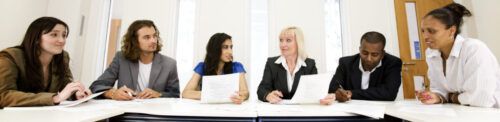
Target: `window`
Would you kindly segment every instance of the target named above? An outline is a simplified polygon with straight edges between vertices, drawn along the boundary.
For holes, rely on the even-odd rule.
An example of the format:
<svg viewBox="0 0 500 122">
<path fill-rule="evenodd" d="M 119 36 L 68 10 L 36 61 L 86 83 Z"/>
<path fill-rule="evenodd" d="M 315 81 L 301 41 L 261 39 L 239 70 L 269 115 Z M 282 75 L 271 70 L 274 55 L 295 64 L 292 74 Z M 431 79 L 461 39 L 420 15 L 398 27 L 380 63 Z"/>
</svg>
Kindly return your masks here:
<svg viewBox="0 0 500 122">
<path fill-rule="evenodd" d="M 327 72 L 335 72 L 336 69 L 338 65 L 338 59 L 342 57 L 342 42 L 341 25 L 340 4 L 340 0 L 325 0 L 325 6 L 324 6 L 326 14 L 325 17 L 325 23 L 326 41 L 325 45 L 326 53 L 326 62 Z"/>
<path fill-rule="evenodd" d="M 194 39 L 195 19 L 195 15 L 196 5 L 195 0 L 180 0 L 179 3 L 178 26 L 177 33 L 176 54 L 177 68 L 179 79 L 179 84 L 181 93 L 188 81 L 192 75 L 194 66 L 193 67 L 194 58 L 193 60 L 194 54 L 194 42 L 193 44 Z"/>
</svg>

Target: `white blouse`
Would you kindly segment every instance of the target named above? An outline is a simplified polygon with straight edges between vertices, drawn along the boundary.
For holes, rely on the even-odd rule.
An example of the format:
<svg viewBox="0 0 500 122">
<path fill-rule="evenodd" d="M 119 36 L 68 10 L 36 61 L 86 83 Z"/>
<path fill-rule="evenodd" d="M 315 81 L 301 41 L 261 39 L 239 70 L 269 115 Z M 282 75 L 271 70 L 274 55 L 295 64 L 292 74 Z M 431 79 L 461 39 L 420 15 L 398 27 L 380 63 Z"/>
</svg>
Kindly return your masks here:
<svg viewBox="0 0 500 122">
<path fill-rule="evenodd" d="M 293 86 L 295 75 L 299 70 L 301 66 L 306 67 L 307 67 L 305 60 L 299 57 L 297 58 L 296 65 L 294 69 L 293 74 L 290 74 L 290 69 L 288 67 L 286 60 L 284 56 L 280 56 L 275 62 L 275 64 L 279 64 L 281 63 L 284 68 L 285 68 L 287 76 L 287 82 L 288 90 L 290 93 Z"/>
<path fill-rule="evenodd" d="M 457 97 L 461 104 L 474 106 L 487 107 L 499 107 L 500 101 L 500 69 L 496 58 L 486 45 L 480 40 L 468 38 L 464 38 L 458 35 L 454 42 L 449 58 L 446 61 L 446 77 L 443 72 L 443 64 L 440 51 L 438 50 L 428 48 L 426 51 L 426 60 L 429 68 L 428 71 L 430 82 L 431 91 L 438 93 L 448 99 L 448 93 L 457 92 L 461 94 Z"/>
</svg>

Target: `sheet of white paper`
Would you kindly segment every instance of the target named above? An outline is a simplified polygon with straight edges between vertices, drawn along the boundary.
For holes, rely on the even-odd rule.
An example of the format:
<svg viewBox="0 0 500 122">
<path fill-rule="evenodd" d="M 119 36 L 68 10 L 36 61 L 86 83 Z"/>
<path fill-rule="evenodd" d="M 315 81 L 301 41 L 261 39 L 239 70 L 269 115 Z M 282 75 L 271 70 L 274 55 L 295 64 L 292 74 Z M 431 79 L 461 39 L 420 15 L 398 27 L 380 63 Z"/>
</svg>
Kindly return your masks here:
<svg viewBox="0 0 500 122">
<path fill-rule="evenodd" d="M 35 107 L 6 107 L 2 109 L 4 110 L 55 110 L 63 108 L 62 106 L 37 106 Z"/>
<path fill-rule="evenodd" d="M 65 108 L 75 106 L 82 103 L 92 99 L 104 93 L 105 92 L 98 92 L 100 93 L 93 94 L 85 98 L 79 100 L 73 101 L 64 101 L 60 104 L 56 106 L 45 106 L 27 107 L 5 107 L 4 110 L 52 110 Z"/>
<path fill-rule="evenodd" d="M 414 81 L 414 85 L 415 91 L 421 91 L 425 90 L 424 79 L 424 77 L 422 76 L 415 76 L 413 77 Z"/>
<path fill-rule="evenodd" d="M 201 98 L 201 102 L 204 103 L 230 103 L 231 101 L 230 99 L 231 95 L 235 94 L 239 89 L 239 78 L 240 74 L 238 73 L 234 73 L 232 74 L 223 75 L 207 76 L 203 76 L 202 85 Z"/>
<path fill-rule="evenodd" d="M 319 100 L 324 98 L 328 93 L 330 82 L 333 76 L 333 74 L 329 73 L 323 73 L 325 74 L 304 75 L 301 76 L 300 79 L 297 89 L 293 97 L 290 101 L 284 101 L 280 103 L 282 104 L 319 104 Z"/>
<path fill-rule="evenodd" d="M 347 109 L 343 111 L 346 112 L 356 114 L 362 115 L 377 119 L 382 119 L 384 118 L 385 110 L 385 106 L 368 106 L 365 105 L 361 106 L 351 106 L 350 109 Z"/>
<path fill-rule="evenodd" d="M 59 105 L 59 106 L 68 107 L 74 106 L 82 103 L 92 99 L 104 93 L 105 92 L 98 92 L 100 93 L 96 93 L 89 96 L 85 98 L 74 101 L 65 101 L 60 104 Z"/>
<path fill-rule="evenodd" d="M 334 109 L 339 110 L 350 113 L 362 115 L 377 119 L 381 119 L 384 118 L 385 110 L 385 106 L 390 103 L 388 102 L 374 102 L 366 101 L 353 100 L 343 103 L 335 103 L 330 106 L 331 107 Z"/>
</svg>

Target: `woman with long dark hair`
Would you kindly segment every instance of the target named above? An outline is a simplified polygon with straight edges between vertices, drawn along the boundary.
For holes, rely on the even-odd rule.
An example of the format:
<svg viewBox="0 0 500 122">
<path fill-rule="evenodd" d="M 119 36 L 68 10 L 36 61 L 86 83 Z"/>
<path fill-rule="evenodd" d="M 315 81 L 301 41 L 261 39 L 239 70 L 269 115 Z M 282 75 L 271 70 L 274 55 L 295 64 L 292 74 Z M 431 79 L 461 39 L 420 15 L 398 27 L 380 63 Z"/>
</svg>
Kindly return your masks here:
<svg viewBox="0 0 500 122">
<path fill-rule="evenodd" d="M 207 45 L 206 50 L 207 52 L 205 57 L 204 62 L 200 62 L 194 69 L 195 72 L 190 80 L 184 89 L 182 94 L 183 98 L 194 99 L 201 99 L 201 80 L 202 76 L 213 75 L 219 75 L 235 73 L 240 73 L 239 87 L 239 91 L 235 95 L 230 98 L 234 103 L 239 104 L 248 99 L 248 90 L 245 77 L 245 70 L 242 64 L 238 62 L 233 62 L 232 47 L 233 49 L 232 37 L 224 33 L 215 33 L 210 39 Z"/>
<path fill-rule="evenodd" d="M 59 19 L 51 17 L 41 17 L 32 22 L 27 30 L 21 45 L 5 49 L 0 52 L 0 107 L 17 106 L 44 106 L 57 104 L 71 97 L 74 99 L 80 99 L 86 97 L 91 94 L 89 90 L 85 88 L 82 83 L 73 81 L 71 72 L 69 68 L 69 57 L 67 52 L 63 50 L 69 32 L 68 25 Z"/>
</svg>

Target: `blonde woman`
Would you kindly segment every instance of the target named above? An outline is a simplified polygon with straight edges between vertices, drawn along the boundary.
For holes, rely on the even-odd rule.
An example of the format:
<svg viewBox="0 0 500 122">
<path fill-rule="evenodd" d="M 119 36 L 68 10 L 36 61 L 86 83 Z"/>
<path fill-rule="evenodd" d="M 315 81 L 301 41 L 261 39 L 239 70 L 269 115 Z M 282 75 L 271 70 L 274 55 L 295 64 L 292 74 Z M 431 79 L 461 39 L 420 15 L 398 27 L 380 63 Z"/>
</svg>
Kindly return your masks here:
<svg viewBox="0 0 500 122">
<path fill-rule="evenodd" d="M 294 95 L 296 91 L 301 75 L 317 74 L 317 70 L 314 59 L 308 58 L 304 50 L 304 38 L 302 30 L 300 28 L 291 26 L 293 27 L 288 27 L 282 30 L 279 37 L 281 55 L 279 56 L 271 57 L 267 60 L 262 80 L 258 88 L 257 92 L 259 100 L 273 104 L 278 103 L 283 99 L 291 99 Z M 320 104 L 331 104 L 335 98 L 333 94 L 329 94 L 325 99 L 320 100 Z"/>
</svg>

